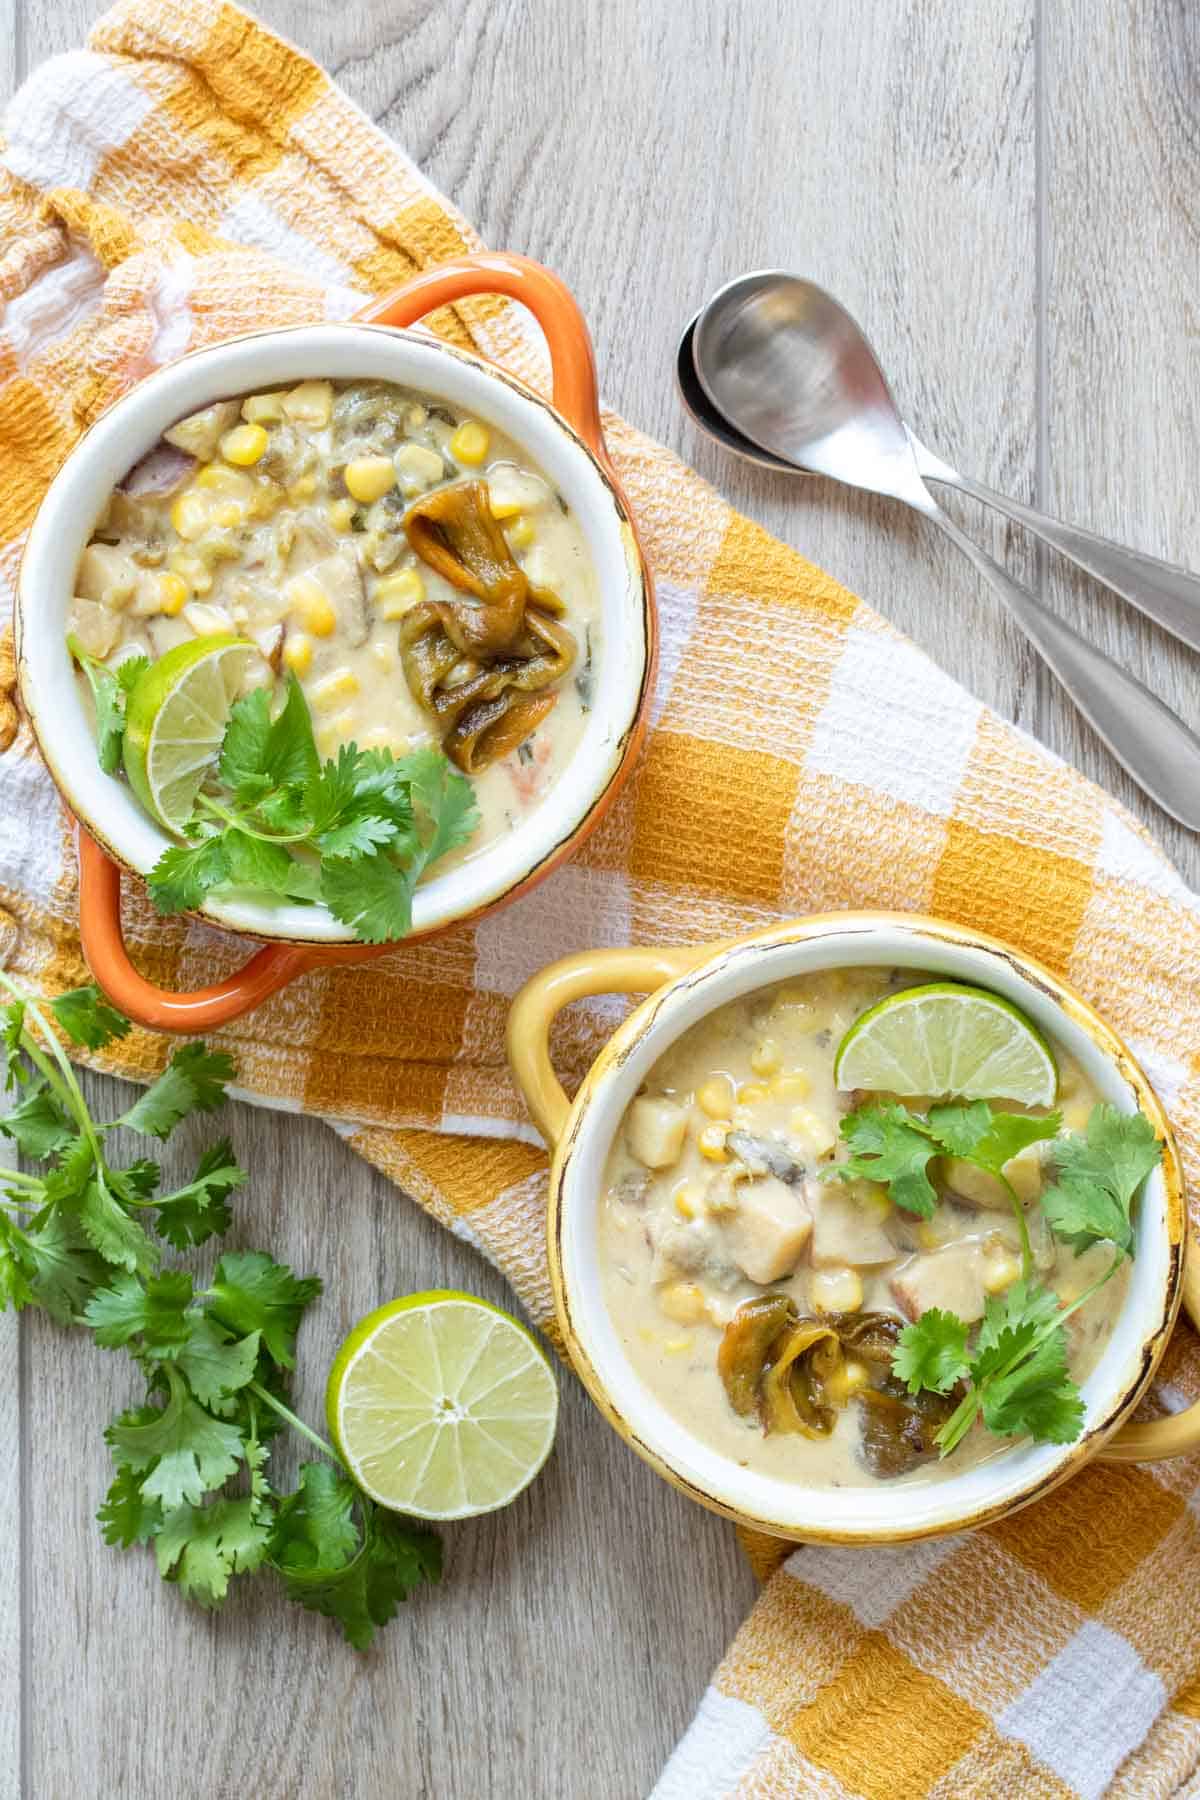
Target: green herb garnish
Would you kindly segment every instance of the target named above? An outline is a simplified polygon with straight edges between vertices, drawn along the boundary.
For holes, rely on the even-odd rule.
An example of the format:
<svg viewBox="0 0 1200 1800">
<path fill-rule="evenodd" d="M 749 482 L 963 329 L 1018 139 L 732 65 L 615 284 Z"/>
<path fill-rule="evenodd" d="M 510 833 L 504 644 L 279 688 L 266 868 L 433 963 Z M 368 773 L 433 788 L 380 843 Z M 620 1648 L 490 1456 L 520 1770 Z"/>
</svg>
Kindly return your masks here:
<svg viewBox="0 0 1200 1800">
<path fill-rule="evenodd" d="M 935 1194 L 926 1172 L 928 1160 L 939 1152 L 961 1157 L 996 1176 L 1007 1189 L 1021 1230 L 1024 1275 L 1002 1297 L 990 1298 L 972 1346 L 967 1325 L 953 1313 L 933 1307 L 901 1332 L 892 1368 L 913 1395 L 925 1390 L 945 1394 L 966 1383 L 963 1399 L 936 1437 L 943 1458 L 955 1448 L 979 1415 L 993 1434 L 1059 1443 L 1075 1441 L 1085 1413 L 1079 1391 L 1067 1370 L 1066 1320 L 1098 1291 L 1133 1252 L 1132 1204 L 1143 1181 L 1161 1159 L 1162 1147 L 1147 1119 L 1139 1113 L 1127 1115 L 1104 1103 L 1093 1109 L 1084 1134 L 1058 1135 L 1059 1117 L 996 1113 L 985 1102 L 932 1108 L 926 1119 L 899 1105 L 865 1107 L 843 1120 L 842 1134 L 854 1154 L 827 1174 L 885 1180 L 896 1203 L 927 1217 Z M 1052 1232 L 1079 1254 L 1097 1244 L 1111 1243 L 1114 1253 L 1108 1269 L 1068 1306 L 1034 1278 L 1025 1213 L 1002 1170 L 1006 1161 L 1030 1143 L 1052 1138 L 1049 1156 L 1059 1170 L 1058 1183 L 1042 1192 L 1041 1209 Z"/>
<path fill-rule="evenodd" d="M 229 1195 L 247 1179 L 226 1138 L 208 1147 L 185 1187 L 162 1194 L 158 1164 L 144 1159 L 121 1165 L 108 1153 L 109 1134 L 119 1127 L 164 1140 L 183 1117 L 219 1106 L 233 1071 L 229 1057 L 193 1042 L 176 1051 L 163 1075 L 119 1118 L 105 1125 L 92 1118 L 70 1063 L 45 1013 L 0 970 L 0 987 L 13 998 L 0 1012 L 0 1055 L 9 1086 L 21 1095 L 0 1128 L 43 1171 L 0 1170 L 0 1308 L 38 1305 L 59 1322 L 90 1328 L 97 1345 L 129 1353 L 145 1382 L 145 1401 L 116 1418 L 105 1433 L 117 1471 L 97 1518 L 111 1544 L 153 1543 L 160 1574 L 202 1606 L 219 1606 L 234 1577 L 270 1567 L 295 1602 L 337 1620 L 352 1645 L 365 1649 L 415 1585 L 440 1575 L 440 1544 L 433 1532 L 375 1507 L 346 1476 L 334 1451 L 286 1405 L 286 1383 L 303 1314 L 322 1287 L 258 1251 L 225 1252 L 207 1286 L 197 1291 L 190 1271 L 162 1267 L 162 1249 L 146 1225 L 178 1250 L 203 1243 L 230 1225 Z M 129 1032 L 129 1023 L 89 987 L 50 1003 L 58 1023 L 75 1041 L 96 1049 Z M 277 1493 L 266 1476 L 270 1440 L 286 1423 L 330 1460 L 303 1464 L 295 1493 Z"/>
<path fill-rule="evenodd" d="M 469 840 L 480 820 L 471 785 L 437 749 L 426 748 L 397 759 L 388 752 L 343 745 L 335 758 L 320 763 L 304 695 L 293 676 L 282 711 L 273 719 L 266 689 L 256 689 L 233 705 L 217 770 L 224 794 L 201 791 L 186 847 L 172 847 L 162 855 L 147 879 L 152 900 L 164 914 L 193 909 L 214 889 L 237 885 L 300 901 L 321 901 L 364 942 L 377 943 L 403 938 L 411 928 L 413 892 L 422 874 L 434 861 Z"/>
<path fill-rule="evenodd" d="M 95 706 L 98 760 L 105 773 L 115 773 L 121 766 L 126 700 L 140 676 L 149 665 L 149 659 L 143 655 L 128 657 L 113 669 L 88 653 L 75 635 L 67 636 L 67 647 L 85 675 L 91 689 Z"/>
</svg>

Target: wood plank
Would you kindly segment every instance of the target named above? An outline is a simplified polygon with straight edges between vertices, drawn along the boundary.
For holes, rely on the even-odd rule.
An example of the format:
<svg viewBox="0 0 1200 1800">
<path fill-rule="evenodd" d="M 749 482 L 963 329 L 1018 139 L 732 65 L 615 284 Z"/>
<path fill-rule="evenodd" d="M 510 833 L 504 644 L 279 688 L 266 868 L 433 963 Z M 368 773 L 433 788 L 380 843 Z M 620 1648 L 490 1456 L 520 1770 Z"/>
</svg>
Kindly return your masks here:
<svg viewBox="0 0 1200 1800">
<path fill-rule="evenodd" d="M 0 1800 L 16 1800 L 21 1791 L 23 1722 L 22 1694 L 24 1667 L 22 1636 L 25 1609 L 22 1585 L 22 1555 L 24 1544 L 23 1495 L 24 1444 L 22 1430 L 21 1404 L 24 1382 L 21 1319 L 12 1311 L 0 1313 L 0 1440 L 7 1448 L 4 1471 L 0 1478 L 0 1691 L 5 1697 L 0 1709 Z M 7 1139 L 0 1139 L 0 1171 L 18 1166 L 14 1149 Z"/>
<path fill-rule="evenodd" d="M 1125 7 L 1053 4 L 1046 9 L 1044 156 L 1046 458 L 1045 503 L 1049 510 L 1156 555 L 1200 569 L 1200 522 L 1195 503 L 1194 463 L 1200 386 L 1200 325 L 1195 284 L 1200 245 L 1194 100 L 1200 75 L 1200 12 L 1164 1 L 1141 12 L 1136 29 Z M 1054 557 L 1048 564 L 1049 598 L 1195 726 L 1200 726 L 1200 659 Z M 1200 841 L 1145 802 L 1075 714 L 1041 684 L 1036 731 L 1130 804 L 1165 844 L 1193 886 L 1200 880 Z"/>
</svg>

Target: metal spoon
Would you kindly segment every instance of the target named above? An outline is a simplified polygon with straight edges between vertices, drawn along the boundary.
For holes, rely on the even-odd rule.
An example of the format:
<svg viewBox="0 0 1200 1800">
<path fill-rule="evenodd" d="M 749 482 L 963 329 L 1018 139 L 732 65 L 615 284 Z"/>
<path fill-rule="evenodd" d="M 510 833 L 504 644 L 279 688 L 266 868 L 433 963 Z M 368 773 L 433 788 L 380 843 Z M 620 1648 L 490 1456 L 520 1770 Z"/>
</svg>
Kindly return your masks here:
<svg viewBox="0 0 1200 1800">
<path fill-rule="evenodd" d="M 769 466 L 798 468 L 901 500 L 939 525 L 990 583 L 1097 732 L 1134 779 L 1172 816 L 1192 829 L 1200 829 L 1200 739 L 1156 696 L 1052 613 L 943 513 L 921 479 L 922 463 L 932 478 L 950 480 L 982 498 L 995 499 L 923 450 L 902 423 L 875 355 L 854 320 L 823 289 L 781 271 L 745 275 L 718 291 L 689 328 L 695 383 L 683 375 L 684 344 L 678 357 L 685 400 L 706 429 L 712 429 L 714 410 L 723 428 L 713 433 L 730 447 Z M 1160 591 L 1152 600 L 1139 588 L 1141 609 L 1184 636 Z M 1196 621 L 1187 618 L 1186 594 L 1176 587 L 1172 604 L 1200 641 Z M 1141 557 L 1137 561 L 1196 586 L 1192 577 Z M 1090 542 L 1127 559 L 1132 554 L 1094 538 Z M 1001 506 L 1023 520 L 1029 511 L 1005 500 Z M 1034 514 L 1041 528 L 1069 532 Z M 709 404 L 698 413 L 692 398 L 706 398 Z"/>
</svg>

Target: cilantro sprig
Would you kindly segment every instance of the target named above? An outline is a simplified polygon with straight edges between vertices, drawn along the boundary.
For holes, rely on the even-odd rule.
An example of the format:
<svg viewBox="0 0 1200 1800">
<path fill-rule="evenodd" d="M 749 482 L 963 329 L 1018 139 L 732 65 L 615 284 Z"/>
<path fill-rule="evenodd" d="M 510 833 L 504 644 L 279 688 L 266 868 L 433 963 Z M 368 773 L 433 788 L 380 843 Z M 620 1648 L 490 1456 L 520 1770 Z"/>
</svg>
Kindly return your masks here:
<svg viewBox="0 0 1200 1800">
<path fill-rule="evenodd" d="M 1162 1147 L 1149 1121 L 1140 1113 L 1125 1115 L 1106 1103 L 1092 1109 L 1084 1134 L 1060 1134 L 1061 1117 L 998 1112 L 982 1101 L 936 1106 L 923 1116 L 898 1103 L 867 1105 L 844 1118 L 840 1132 L 851 1154 L 823 1172 L 829 1180 L 866 1178 L 886 1183 L 896 1204 L 922 1217 L 931 1216 L 937 1196 L 927 1170 L 935 1155 L 960 1157 L 996 1177 L 1007 1191 L 1022 1235 L 1023 1273 L 1002 1297 L 990 1297 L 973 1343 L 968 1325 L 953 1312 L 933 1307 L 900 1333 L 892 1370 L 913 1395 L 926 1390 L 946 1395 L 962 1385 L 963 1397 L 936 1437 L 942 1457 L 951 1453 L 979 1417 L 995 1435 L 1069 1444 L 1079 1435 L 1085 1411 L 1079 1391 L 1068 1371 L 1066 1322 L 1134 1255 L 1133 1203 L 1144 1180 L 1161 1159 Z M 1005 1164 L 1029 1144 L 1049 1140 L 1048 1159 L 1057 1167 L 1058 1180 L 1042 1192 L 1040 1206 L 1051 1232 L 1079 1255 L 1097 1245 L 1110 1244 L 1114 1253 L 1107 1269 L 1069 1306 L 1034 1278 L 1025 1211 L 1004 1171 Z"/>
<path fill-rule="evenodd" d="M 300 1277 L 261 1251 L 225 1251 L 203 1289 L 187 1269 L 163 1266 L 161 1239 L 180 1251 L 206 1242 L 230 1225 L 229 1195 L 247 1179 L 227 1138 L 209 1145 L 185 1186 L 163 1193 L 159 1164 L 145 1158 L 120 1166 L 108 1149 L 117 1127 L 163 1141 L 183 1118 L 219 1107 L 234 1069 L 228 1056 L 193 1042 L 174 1052 L 164 1073 L 115 1121 L 94 1121 L 59 1037 L 47 1014 L 0 970 L 0 988 L 12 997 L 0 1011 L 0 1066 L 17 1102 L 0 1122 L 0 1129 L 41 1172 L 0 1169 L 0 1308 L 39 1306 L 59 1322 L 88 1328 L 99 1347 L 127 1352 L 143 1377 L 145 1399 L 113 1420 L 106 1432 L 116 1474 L 97 1516 L 109 1544 L 152 1544 L 161 1575 L 202 1606 L 219 1606 L 235 1577 L 271 1568 L 293 1601 L 336 1620 L 351 1643 L 363 1650 L 415 1585 L 440 1574 L 440 1543 L 431 1531 L 378 1509 L 350 1482 L 335 1453 L 287 1404 L 286 1385 L 304 1312 L 322 1289 L 317 1277 Z M 89 1049 L 101 1049 L 131 1027 L 93 988 L 80 988 L 50 1003 L 57 1030 Z M 277 1492 L 267 1475 L 271 1440 L 287 1424 L 328 1459 L 302 1464 L 294 1493 Z"/>
<path fill-rule="evenodd" d="M 240 886 L 303 902 L 321 901 L 364 942 L 379 943 L 404 937 L 411 929 L 413 891 L 425 870 L 446 853 L 470 840 L 480 820 L 471 785 L 435 748 L 424 748 L 398 758 L 385 750 L 342 745 L 336 757 L 320 761 L 304 694 L 293 675 L 282 708 L 274 718 L 266 689 L 255 689 L 233 706 L 217 766 L 220 792 L 200 791 L 187 845 L 165 850 L 147 879 L 153 902 L 164 914 L 195 909 L 212 890 Z"/>
</svg>

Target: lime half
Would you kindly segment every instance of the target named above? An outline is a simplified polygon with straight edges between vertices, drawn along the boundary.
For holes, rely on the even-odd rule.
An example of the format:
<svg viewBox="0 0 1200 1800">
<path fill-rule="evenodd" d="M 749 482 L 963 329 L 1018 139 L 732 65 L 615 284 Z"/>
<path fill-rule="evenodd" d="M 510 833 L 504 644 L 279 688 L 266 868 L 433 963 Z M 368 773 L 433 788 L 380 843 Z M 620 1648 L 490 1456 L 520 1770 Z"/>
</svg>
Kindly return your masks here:
<svg viewBox="0 0 1200 1800">
<path fill-rule="evenodd" d="M 1031 1106 L 1051 1106 L 1057 1093 L 1058 1070 L 1048 1042 L 1016 1006 L 987 991 L 951 981 L 915 987 L 888 997 L 864 1013 L 845 1034 L 836 1053 L 834 1073 L 838 1088 L 890 1092 L 902 1096 L 952 1096 L 967 1099 L 1007 1099 Z"/>
<path fill-rule="evenodd" d="M 247 658 L 256 647 L 231 635 L 209 635 L 174 647 L 143 671 L 127 700 L 123 766 L 136 795 L 152 816 L 178 836 L 191 818 L 199 788 L 219 755 L 232 704 L 237 697 Z"/>
<path fill-rule="evenodd" d="M 335 1445 L 355 1481 L 374 1500 L 391 1509 L 433 1520 L 464 1518 L 504 1507 L 531 1482 L 551 1452 L 557 1420 L 558 1391 L 550 1365 L 530 1333 L 507 1314 L 477 1298 L 456 1291 L 431 1291 L 396 1300 L 363 1318 L 344 1342 L 329 1373 L 325 1410 Z"/>
</svg>

